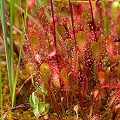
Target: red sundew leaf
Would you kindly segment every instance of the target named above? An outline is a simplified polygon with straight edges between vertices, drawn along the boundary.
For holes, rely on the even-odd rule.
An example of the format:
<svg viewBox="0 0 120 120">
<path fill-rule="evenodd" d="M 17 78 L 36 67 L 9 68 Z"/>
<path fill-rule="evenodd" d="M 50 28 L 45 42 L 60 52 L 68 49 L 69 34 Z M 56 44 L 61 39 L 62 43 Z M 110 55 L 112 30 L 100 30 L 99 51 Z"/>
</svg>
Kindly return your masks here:
<svg viewBox="0 0 120 120">
<path fill-rule="evenodd" d="M 83 10 L 82 4 L 73 4 L 73 8 L 75 13 L 76 19 L 78 23 L 79 24 L 80 24 Z"/>
<path fill-rule="evenodd" d="M 58 32 L 61 36 L 63 39 L 65 37 L 66 31 L 64 26 L 60 24 L 57 23 L 56 26 Z"/>
<path fill-rule="evenodd" d="M 37 31 L 33 28 L 31 26 L 29 29 L 30 35 L 31 33 L 30 40 L 32 48 L 33 51 L 37 51 L 38 53 L 39 50 L 38 37 Z"/>
<path fill-rule="evenodd" d="M 103 84 L 106 78 L 105 72 L 101 71 L 98 72 L 98 77 L 101 84 Z"/>
<path fill-rule="evenodd" d="M 11 86 L 7 85 L 6 88 L 9 92 L 10 91 L 10 87 Z"/>
<path fill-rule="evenodd" d="M 99 43 L 94 41 L 91 46 L 91 50 L 93 59 L 98 60 L 99 60 L 101 51 L 100 48 L 100 44 Z"/>
<path fill-rule="evenodd" d="M 36 0 L 28 0 L 28 12 L 30 10 L 33 4 L 34 4 Z"/>
<path fill-rule="evenodd" d="M 40 12 L 38 16 L 38 19 L 42 19 L 41 18 L 44 14 L 44 8 L 41 8 Z"/>
<path fill-rule="evenodd" d="M 107 38 L 105 42 L 105 45 L 107 53 L 109 54 L 113 61 L 114 53 L 114 43 L 112 39 L 111 38 Z"/>
<path fill-rule="evenodd" d="M 53 19 L 51 17 L 50 24 L 50 28 L 53 34 Z M 54 19 L 55 23 L 57 20 L 56 16 Z"/>
<path fill-rule="evenodd" d="M 48 30 L 48 26 L 47 25 L 48 21 L 45 15 L 44 8 L 41 8 L 40 13 L 39 11 L 38 19 L 40 23 L 46 31 Z"/>
<path fill-rule="evenodd" d="M 52 57 L 56 55 L 56 50 L 54 50 L 54 51 L 50 53 L 47 57 L 47 58 Z"/>
<path fill-rule="evenodd" d="M 119 104 L 115 106 L 115 111 L 120 111 L 120 102 Z"/>
<path fill-rule="evenodd" d="M 16 95 L 21 96 L 22 96 L 22 95 L 19 90 L 16 89 Z"/>
<path fill-rule="evenodd" d="M 119 37 L 120 35 L 120 25 L 118 23 L 116 26 L 116 32 Z"/>
<path fill-rule="evenodd" d="M 68 81 L 67 72 L 66 68 L 62 68 L 61 73 L 61 77 L 63 81 L 65 86 L 67 87 L 68 85 Z"/>
<path fill-rule="evenodd" d="M 82 60 L 84 57 L 84 52 L 85 48 L 86 40 L 87 37 L 85 32 L 84 31 L 80 31 L 76 34 L 76 38 L 77 44 L 79 48 Z"/>
<path fill-rule="evenodd" d="M 94 19 L 96 17 L 97 9 L 96 5 L 96 1 L 92 1 L 92 5 L 93 15 Z"/>
<path fill-rule="evenodd" d="M 41 55 L 36 53 L 34 53 L 35 59 L 38 63 L 41 63 Z"/>
<path fill-rule="evenodd" d="M 64 43 L 66 48 L 68 52 L 69 54 L 72 49 L 72 40 L 70 39 L 66 39 Z"/>
<path fill-rule="evenodd" d="M 41 74 L 44 81 L 46 85 L 46 87 L 49 87 L 50 75 L 50 69 L 48 64 L 47 63 L 43 63 L 42 65 L 41 63 L 40 70 Z"/>
<path fill-rule="evenodd" d="M 57 74 L 54 70 L 54 73 L 52 75 L 52 82 L 54 86 L 58 89 L 60 89 L 60 81 L 58 73 Z"/>
</svg>

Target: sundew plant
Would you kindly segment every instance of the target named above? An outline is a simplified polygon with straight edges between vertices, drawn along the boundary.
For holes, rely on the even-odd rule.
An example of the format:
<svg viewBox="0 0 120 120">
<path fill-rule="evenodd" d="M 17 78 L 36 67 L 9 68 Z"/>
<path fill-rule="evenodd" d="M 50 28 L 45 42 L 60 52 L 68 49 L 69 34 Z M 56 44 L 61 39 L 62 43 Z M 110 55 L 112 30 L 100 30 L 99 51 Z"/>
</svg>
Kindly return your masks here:
<svg viewBox="0 0 120 120">
<path fill-rule="evenodd" d="M 25 69 L 27 69 L 31 76 L 31 84 L 32 94 L 29 95 L 29 102 L 35 117 L 36 115 L 36 120 L 45 118 L 47 115 L 47 119 L 58 119 L 65 120 L 69 119 L 78 120 L 119 120 L 120 118 L 120 60 L 120 3 L 119 1 L 99 0 L 87 0 L 89 1 L 79 0 L 28 0 L 27 6 L 27 16 L 24 10 L 26 7 L 24 5 L 20 7 L 16 4 L 15 5 L 19 11 L 23 12 L 22 15 L 25 21 L 25 27 L 23 45 L 26 51 L 26 55 L 22 61 L 25 65 Z M 14 102 L 16 85 L 12 94 L 12 102 Z M 19 90 L 22 90 L 23 85 Z"/>
</svg>

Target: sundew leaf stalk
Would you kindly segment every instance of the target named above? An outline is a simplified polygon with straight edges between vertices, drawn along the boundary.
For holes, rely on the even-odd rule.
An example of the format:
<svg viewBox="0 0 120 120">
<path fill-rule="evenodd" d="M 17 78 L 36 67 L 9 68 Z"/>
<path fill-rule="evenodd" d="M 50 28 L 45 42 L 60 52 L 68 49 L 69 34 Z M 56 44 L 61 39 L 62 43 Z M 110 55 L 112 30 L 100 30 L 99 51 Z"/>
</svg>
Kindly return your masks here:
<svg viewBox="0 0 120 120">
<path fill-rule="evenodd" d="M 99 91 L 95 98 L 93 100 L 86 112 L 84 116 L 83 117 L 84 120 L 88 112 L 92 106 L 95 101 L 98 97 L 100 93 L 103 89 L 107 88 L 112 89 L 110 88 L 115 89 L 120 89 L 120 86 L 102 86 Z"/>
</svg>

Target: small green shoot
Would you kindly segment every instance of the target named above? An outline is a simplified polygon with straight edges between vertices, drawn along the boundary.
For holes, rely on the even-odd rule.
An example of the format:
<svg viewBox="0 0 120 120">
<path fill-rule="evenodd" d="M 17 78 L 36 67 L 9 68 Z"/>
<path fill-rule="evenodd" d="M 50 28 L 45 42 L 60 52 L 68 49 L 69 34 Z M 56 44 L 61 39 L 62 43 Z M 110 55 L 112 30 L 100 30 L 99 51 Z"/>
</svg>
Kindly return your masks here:
<svg viewBox="0 0 120 120">
<path fill-rule="evenodd" d="M 46 104 L 42 102 L 39 102 L 39 100 L 35 92 L 33 92 L 31 96 L 29 98 L 30 105 L 35 109 L 33 110 L 34 114 L 37 118 L 41 116 L 40 115 L 44 112 L 44 116 L 45 115 L 48 113 L 50 106 L 50 104 L 46 103 Z M 44 111 L 45 109 L 45 113 Z"/>
</svg>

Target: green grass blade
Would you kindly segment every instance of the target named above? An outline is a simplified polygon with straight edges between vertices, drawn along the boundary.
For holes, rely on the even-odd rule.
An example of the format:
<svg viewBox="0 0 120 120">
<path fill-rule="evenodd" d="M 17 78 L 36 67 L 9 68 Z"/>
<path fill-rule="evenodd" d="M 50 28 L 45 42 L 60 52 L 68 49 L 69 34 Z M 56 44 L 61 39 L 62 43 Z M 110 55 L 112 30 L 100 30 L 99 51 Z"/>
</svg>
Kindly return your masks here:
<svg viewBox="0 0 120 120">
<path fill-rule="evenodd" d="M 44 31 L 43 27 L 42 27 L 38 21 L 34 19 L 31 15 L 27 13 L 27 16 L 35 23 Z M 14 4 L 15 7 L 25 14 L 25 10 L 24 10 L 16 4 Z M 6 1 L 10 3 L 10 0 L 6 0 Z"/>
<path fill-rule="evenodd" d="M 21 45 L 20 49 L 19 58 L 17 70 L 16 74 L 15 79 L 13 90 L 12 102 L 12 106 L 13 108 L 15 97 L 15 93 L 17 81 L 18 75 L 20 64 L 21 57 L 23 44 L 24 37 L 26 24 L 27 12 L 27 8 L 28 0 L 26 0 L 25 3 L 25 11 L 23 24 L 22 37 L 21 41 Z"/>
<path fill-rule="evenodd" d="M 12 90 L 13 92 L 12 85 L 11 76 L 10 63 L 9 53 L 8 49 L 7 36 L 6 24 L 5 13 L 4 4 L 4 0 L 0 0 L 1 16 L 1 19 L 3 32 L 4 42 L 5 46 L 6 60 L 7 64 L 8 76 L 9 80 L 10 92 L 12 98 Z"/>
<path fill-rule="evenodd" d="M 2 81 L 1 68 L 1 54 L 0 56 L 0 94 L 1 106 L 0 105 L 1 109 L 1 119 L 3 116 L 3 109 L 2 96 Z M 3 119 L 2 118 L 2 120 L 3 120 Z"/>
<path fill-rule="evenodd" d="M 14 8 L 14 0 L 11 0 L 10 5 L 10 65 L 11 73 L 12 87 L 13 89 L 14 83 L 14 63 L 13 50 L 13 22 Z M 14 104 L 15 104 L 15 103 L 14 102 Z"/>
<path fill-rule="evenodd" d="M 10 65 L 11 73 L 12 87 L 13 89 L 14 83 L 14 63 L 13 50 L 13 23 L 14 9 L 14 0 L 11 0 L 10 5 Z M 14 102 L 14 104 L 15 104 L 15 103 Z"/>
<path fill-rule="evenodd" d="M 11 74 L 12 86 L 13 88 L 14 82 L 14 63 L 13 50 L 13 22 L 14 8 L 14 0 L 11 0 L 10 5 L 10 60 Z"/>
</svg>

